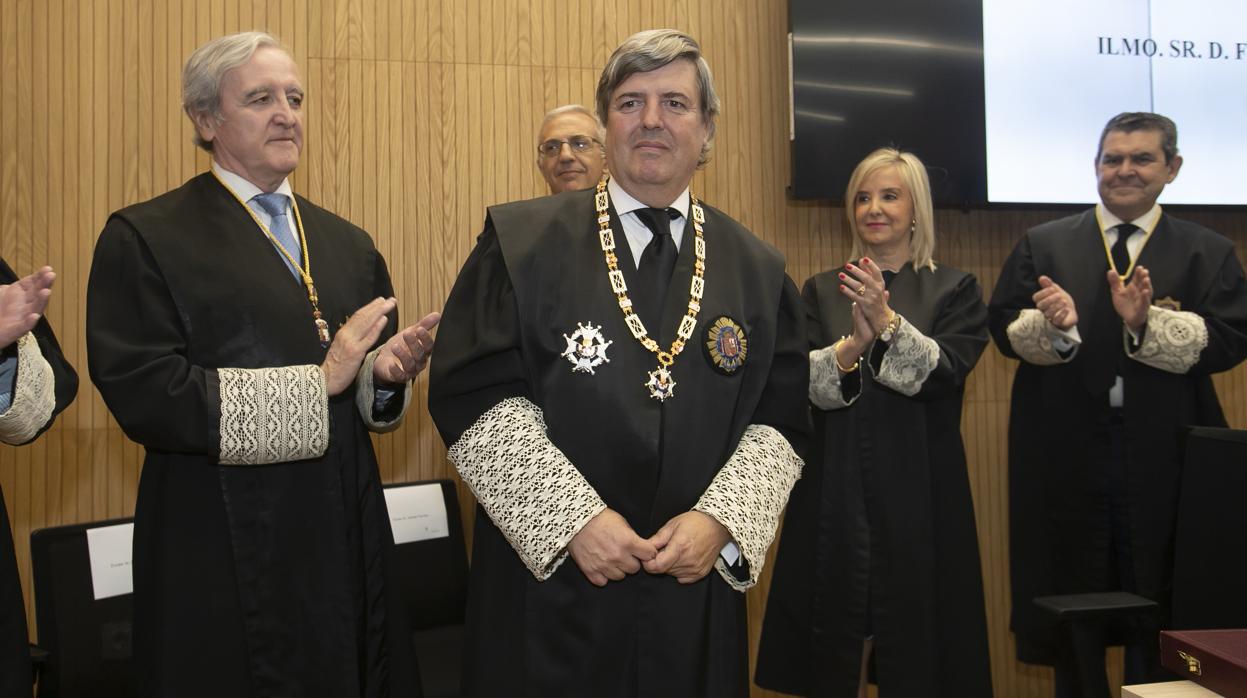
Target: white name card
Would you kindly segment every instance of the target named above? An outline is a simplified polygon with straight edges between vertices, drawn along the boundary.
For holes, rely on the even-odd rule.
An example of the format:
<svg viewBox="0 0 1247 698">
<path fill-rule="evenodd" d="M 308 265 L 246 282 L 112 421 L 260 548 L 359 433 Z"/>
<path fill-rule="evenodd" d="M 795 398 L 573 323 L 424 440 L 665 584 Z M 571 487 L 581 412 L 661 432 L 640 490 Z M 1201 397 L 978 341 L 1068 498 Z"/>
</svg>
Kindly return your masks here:
<svg viewBox="0 0 1247 698">
<path fill-rule="evenodd" d="M 93 528 L 86 531 L 94 595 L 96 600 L 133 593 L 132 558 L 133 522 L 117 525 Z"/>
<path fill-rule="evenodd" d="M 449 535 L 447 514 L 440 483 L 434 483 L 384 489 L 393 534 L 396 544 L 401 544 L 423 540 L 445 537 Z"/>
</svg>

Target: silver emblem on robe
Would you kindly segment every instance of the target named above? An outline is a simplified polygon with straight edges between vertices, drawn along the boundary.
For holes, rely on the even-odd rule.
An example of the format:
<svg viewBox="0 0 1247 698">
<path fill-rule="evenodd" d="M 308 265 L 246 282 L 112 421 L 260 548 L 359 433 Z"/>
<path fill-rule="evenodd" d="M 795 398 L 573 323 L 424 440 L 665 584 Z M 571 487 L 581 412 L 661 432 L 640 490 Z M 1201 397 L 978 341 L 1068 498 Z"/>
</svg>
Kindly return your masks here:
<svg viewBox="0 0 1247 698">
<path fill-rule="evenodd" d="M 595 326 L 590 322 L 584 324 L 578 323 L 578 328 L 570 335 L 562 334 L 568 345 L 562 354 L 572 365 L 572 372 L 584 372 L 594 375 L 594 369 L 602 364 L 610 361 L 606 354 L 608 347 L 614 342 L 606 340 L 600 332 L 601 326 Z"/>
</svg>

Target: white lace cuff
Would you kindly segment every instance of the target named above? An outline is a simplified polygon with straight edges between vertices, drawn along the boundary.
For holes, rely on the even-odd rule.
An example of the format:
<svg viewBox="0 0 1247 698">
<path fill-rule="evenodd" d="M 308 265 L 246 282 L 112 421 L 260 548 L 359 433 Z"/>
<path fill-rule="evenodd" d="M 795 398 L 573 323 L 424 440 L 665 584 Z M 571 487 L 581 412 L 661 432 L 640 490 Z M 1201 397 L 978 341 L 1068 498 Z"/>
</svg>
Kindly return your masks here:
<svg viewBox="0 0 1247 698">
<path fill-rule="evenodd" d="M 925 381 L 938 364 L 940 350 L 937 342 L 923 334 L 902 318 L 893 338 L 884 354 L 876 380 L 881 384 L 891 388 L 907 396 L 912 396 L 918 393 Z"/>
<path fill-rule="evenodd" d="M 809 353 L 810 370 L 809 401 L 822 410 L 840 409 L 849 405 L 859 396 L 855 395 L 847 401 L 844 398 L 841 380 L 842 376 L 838 368 L 835 353 L 835 344 L 824 348 L 813 350 Z"/>
<path fill-rule="evenodd" d="M 329 438 L 328 401 L 324 374 L 318 365 L 299 365 L 260 369 L 218 368 L 221 407 L 219 463 L 227 465 L 251 465 L 275 463 L 321 457 L 327 449 Z"/>
<path fill-rule="evenodd" d="M 1208 344 L 1208 331 L 1205 319 L 1195 313 L 1150 306 L 1148 312 L 1144 336 L 1136 351 L 1131 352 L 1128 335 L 1122 333 L 1128 356 L 1154 368 L 1176 374 L 1184 374 L 1197 363 L 1201 352 Z"/>
<path fill-rule="evenodd" d="M 52 368 L 40 351 L 37 340 L 32 333 L 28 332 L 17 339 L 17 366 L 16 379 L 12 389 L 10 406 L 0 417 L 0 441 L 10 444 L 21 444 L 32 440 L 43 426 L 51 419 L 55 405 L 54 374 Z"/>
<path fill-rule="evenodd" d="M 396 389 L 401 393 L 402 404 L 394 418 L 388 421 L 376 421 L 373 416 L 377 396 L 373 370 L 380 348 L 367 353 L 357 374 L 355 399 L 357 407 L 365 425 L 373 432 L 383 433 L 391 431 L 399 426 L 409 406 L 412 390 L 411 381 Z"/>
<path fill-rule="evenodd" d="M 756 584 L 764 565 L 767 551 L 774 538 L 780 515 L 786 505 L 791 488 L 800 476 L 803 462 L 780 432 L 769 426 L 751 424 L 746 429 L 735 451 L 716 475 L 693 509 L 711 516 L 726 528 L 740 548 L 749 568 L 749 580 L 741 580 L 734 577 L 721 555 L 716 561 L 716 569 L 732 588 L 742 592 Z"/>
<path fill-rule="evenodd" d="M 507 398 L 487 411 L 450 447 L 447 455 L 478 501 L 536 579 L 543 581 L 551 576 L 567 557 L 567 544 L 592 518 L 608 507 L 576 467 L 548 438 L 542 410 L 525 398 Z"/>
<path fill-rule="evenodd" d="M 1017 318 L 1005 329 L 1013 350 L 1023 360 L 1035 365 L 1046 366 L 1064 363 L 1073 357 L 1062 358 L 1053 345 L 1049 330 L 1050 324 L 1039 309 L 1022 309 Z"/>
</svg>

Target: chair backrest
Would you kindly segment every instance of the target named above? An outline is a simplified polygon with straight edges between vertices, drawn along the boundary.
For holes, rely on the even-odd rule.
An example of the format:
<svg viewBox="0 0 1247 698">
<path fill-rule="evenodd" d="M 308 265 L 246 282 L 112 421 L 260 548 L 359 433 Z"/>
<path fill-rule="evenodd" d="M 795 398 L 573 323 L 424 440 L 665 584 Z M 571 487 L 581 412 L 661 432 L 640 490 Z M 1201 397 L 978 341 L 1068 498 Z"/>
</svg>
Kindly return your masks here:
<svg viewBox="0 0 1247 698">
<path fill-rule="evenodd" d="M 96 599 L 88 540 L 88 530 L 133 523 L 131 518 L 63 526 L 37 530 L 30 534 L 38 645 L 49 652 L 48 661 L 40 672 L 38 698 L 110 698 L 134 695 L 135 690 L 132 651 L 133 593 L 127 593 Z"/>
<path fill-rule="evenodd" d="M 1247 507 L 1242 506 L 1247 497 L 1247 430 L 1196 427 L 1188 432 L 1177 514 L 1174 559 L 1172 627 L 1178 629 L 1247 628 L 1247 541 L 1242 534 L 1247 528 Z"/>
<path fill-rule="evenodd" d="M 466 605 L 468 566 L 466 549 L 456 489 L 450 479 L 386 485 L 387 505 L 396 534 L 397 551 L 394 557 L 393 579 L 398 580 L 410 615 L 412 629 L 416 631 L 463 623 Z M 434 519 L 440 516 L 440 511 L 401 511 L 394 505 L 403 494 L 423 494 L 426 501 L 436 497 L 428 497 L 435 491 L 440 491 L 441 503 L 445 513 L 445 535 L 406 542 L 398 541 L 399 522 L 394 521 L 401 517 L 425 516 Z M 435 528 L 440 528 L 440 522 L 435 522 Z"/>
</svg>

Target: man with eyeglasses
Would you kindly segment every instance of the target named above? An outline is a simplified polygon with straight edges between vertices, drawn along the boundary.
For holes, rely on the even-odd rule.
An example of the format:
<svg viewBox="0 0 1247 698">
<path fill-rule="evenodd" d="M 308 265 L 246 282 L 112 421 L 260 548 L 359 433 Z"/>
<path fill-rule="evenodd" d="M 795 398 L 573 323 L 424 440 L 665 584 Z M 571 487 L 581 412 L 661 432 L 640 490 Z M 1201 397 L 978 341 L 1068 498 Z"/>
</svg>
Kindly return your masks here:
<svg viewBox="0 0 1247 698">
<path fill-rule="evenodd" d="M 598 183 L 605 168 L 604 131 L 603 127 L 588 109 L 578 104 L 556 107 L 545 115 L 538 137 L 538 155 L 536 163 L 548 185 L 551 194 L 591 188 Z"/>
<path fill-rule="evenodd" d="M 708 66 L 693 38 L 673 30 L 652 30 L 629 37 L 611 56 L 597 86 L 597 111 L 605 125 L 611 175 L 592 189 L 490 207 L 485 228 L 451 292 L 430 373 L 429 406 L 452 460 L 478 500 L 466 627 L 463 696 L 472 698 L 504 695 L 717 698 L 749 693 L 745 591 L 757 582 L 782 509 L 802 466 L 800 454 L 808 437 L 808 356 L 800 298 L 779 252 L 689 190 L 695 171 L 709 159 L 719 105 Z"/>
</svg>

